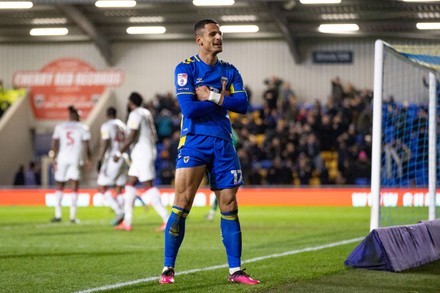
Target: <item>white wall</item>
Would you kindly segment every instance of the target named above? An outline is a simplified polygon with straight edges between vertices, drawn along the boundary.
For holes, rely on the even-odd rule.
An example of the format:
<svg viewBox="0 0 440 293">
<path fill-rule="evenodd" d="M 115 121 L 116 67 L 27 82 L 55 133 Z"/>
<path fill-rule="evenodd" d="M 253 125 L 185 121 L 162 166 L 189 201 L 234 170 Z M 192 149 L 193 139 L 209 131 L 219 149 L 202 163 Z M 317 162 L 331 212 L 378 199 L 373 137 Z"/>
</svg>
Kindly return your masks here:
<svg viewBox="0 0 440 293">
<path fill-rule="evenodd" d="M 30 114 L 31 112 L 27 96 L 17 100 L 5 113 L 0 122 L 0 132 L 2 139 L 0 139 L 0 149 L 2 153 L 0 160 L 0 185 L 13 185 L 14 175 L 20 165 L 27 166 L 33 158 L 32 141 L 32 137 L 30 129 L 30 125 L 34 122 Z"/>
<path fill-rule="evenodd" d="M 237 66 L 242 74 L 245 82 L 253 91 L 255 101 L 260 100 L 264 89 L 264 79 L 276 75 L 292 84 L 294 90 L 302 101 L 312 101 L 316 99 L 326 100 L 330 92 L 330 80 L 336 76 L 340 76 L 343 82 L 350 82 L 359 88 L 372 88 L 373 82 L 373 41 L 353 41 L 318 44 L 305 44 L 306 53 L 303 64 L 295 64 L 285 42 L 280 40 L 254 40 L 232 41 L 224 40 L 224 51 L 219 57 Z M 155 42 L 139 42 L 117 43 L 112 46 L 115 63 L 114 68 L 120 69 L 125 72 L 125 80 L 122 86 L 114 90 L 119 110 L 124 110 L 126 99 L 131 91 L 139 91 L 147 99 L 152 99 L 157 94 L 165 93 L 169 91 L 174 92 L 173 79 L 174 67 L 183 60 L 197 53 L 197 45 L 192 41 L 159 41 Z M 109 69 L 104 60 L 94 45 L 89 43 L 65 43 L 60 44 L 30 44 L 0 45 L 0 76 L 6 87 L 11 87 L 13 73 L 20 70 L 38 70 L 48 63 L 58 58 L 67 57 L 79 58 L 89 63 L 98 70 Z M 311 54 L 315 50 L 353 50 L 353 64 L 345 65 L 321 65 L 312 63 Z"/>
<path fill-rule="evenodd" d="M 373 87 L 373 55 L 374 43 L 369 41 L 318 45 L 309 45 L 303 64 L 296 65 L 285 42 L 277 40 L 260 40 L 248 41 L 225 41 L 223 48 L 224 52 L 219 57 L 235 65 L 240 71 L 246 84 L 253 90 L 255 101 L 260 100 L 265 87 L 263 81 L 274 74 L 291 83 L 298 96 L 304 101 L 312 101 L 318 99 L 326 100 L 330 92 L 330 80 L 339 75 L 343 82 L 350 82 L 360 89 Z M 198 52 L 194 41 L 183 42 L 132 43 L 116 44 L 114 50 L 117 62 L 117 67 L 122 69 L 127 73 L 125 86 L 118 91 L 119 96 L 126 97 L 132 88 L 146 94 L 148 98 L 153 98 L 155 93 L 174 92 L 173 83 L 173 73 L 175 65 Z M 315 50 L 349 50 L 353 51 L 354 64 L 330 65 L 312 64 L 311 53 Z"/>
</svg>

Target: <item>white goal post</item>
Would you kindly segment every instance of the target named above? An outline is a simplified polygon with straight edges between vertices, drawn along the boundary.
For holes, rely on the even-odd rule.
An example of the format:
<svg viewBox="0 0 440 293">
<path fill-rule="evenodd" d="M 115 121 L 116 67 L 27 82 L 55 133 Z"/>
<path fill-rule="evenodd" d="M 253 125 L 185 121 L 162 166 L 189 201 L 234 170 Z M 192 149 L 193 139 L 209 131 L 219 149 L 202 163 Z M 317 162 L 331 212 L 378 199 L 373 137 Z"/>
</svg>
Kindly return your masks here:
<svg viewBox="0 0 440 293">
<path fill-rule="evenodd" d="M 371 207 L 370 230 L 382 227 L 380 214 L 382 206 L 381 195 L 382 184 L 381 177 L 384 173 L 383 159 L 384 149 L 384 145 L 383 132 L 384 126 L 382 125 L 383 115 L 384 100 L 390 92 L 384 93 L 384 82 L 385 74 L 394 74 L 397 82 L 407 82 L 399 79 L 400 72 L 387 72 L 384 70 L 385 58 L 395 58 L 399 62 L 403 62 L 413 69 L 409 69 L 409 76 L 412 70 L 416 70 L 423 72 L 427 75 L 429 99 L 428 110 L 428 155 L 427 172 L 428 181 L 427 192 L 428 214 L 425 219 L 432 220 L 436 219 L 436 195 L 437 163 L 436 149 L 437 139 L 436 135 L 437 123 L 437 112 L 438 86 L 437 77 L 439 76 L 437 71 L 431 67 L 411 60 L 390 45 L 381 40 L 376 40 L 375 47 L 374 82 L 373 113 L 372 154 L 371 193 Z M 409 78 L 402 74 L 402 78 Z M 415 80 L 414 83 L 422 81 Z M 399 188 L 399 185 L 393 187 Z M 396 88 L 400 87 L 397 84 Z"/>
</svg>

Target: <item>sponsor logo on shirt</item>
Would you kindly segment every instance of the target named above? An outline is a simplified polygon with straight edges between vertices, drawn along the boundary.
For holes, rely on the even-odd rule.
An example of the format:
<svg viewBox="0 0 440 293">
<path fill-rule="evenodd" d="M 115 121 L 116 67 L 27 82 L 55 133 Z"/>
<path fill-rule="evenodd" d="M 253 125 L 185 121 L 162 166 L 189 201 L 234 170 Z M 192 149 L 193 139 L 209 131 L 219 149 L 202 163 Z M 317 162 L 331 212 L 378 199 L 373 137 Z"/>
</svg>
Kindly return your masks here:
<svg viewBox="0 0 440 293">
<path fill-rule="evenodd" d="M 220 90 L 211 86 L 209 86 L 210 90 L 211 91 L 216 93 L 220 93 Z"/>
</svg>

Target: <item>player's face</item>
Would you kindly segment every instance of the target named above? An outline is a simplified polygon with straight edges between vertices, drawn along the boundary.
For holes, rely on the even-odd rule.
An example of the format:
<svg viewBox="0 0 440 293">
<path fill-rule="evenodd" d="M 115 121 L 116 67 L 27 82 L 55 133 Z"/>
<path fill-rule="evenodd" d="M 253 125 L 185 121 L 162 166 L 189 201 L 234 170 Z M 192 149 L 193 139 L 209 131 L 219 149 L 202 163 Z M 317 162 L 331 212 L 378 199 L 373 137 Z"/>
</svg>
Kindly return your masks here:
<svg viewBox="0 0 440 293">
<path fill-rule="evenodd" d="M 200 46 L 202 50 L 206 51 L 208 53 L 217 54 L 221 52 L 222 52 L 222 33 L 220 30 L 219 26 L 216 24 L 210 23 L 205 25 L 204 29 L 202 31 L 202 35 L 198 36 L 197 38 L 197 42 Z"/>
</svg>

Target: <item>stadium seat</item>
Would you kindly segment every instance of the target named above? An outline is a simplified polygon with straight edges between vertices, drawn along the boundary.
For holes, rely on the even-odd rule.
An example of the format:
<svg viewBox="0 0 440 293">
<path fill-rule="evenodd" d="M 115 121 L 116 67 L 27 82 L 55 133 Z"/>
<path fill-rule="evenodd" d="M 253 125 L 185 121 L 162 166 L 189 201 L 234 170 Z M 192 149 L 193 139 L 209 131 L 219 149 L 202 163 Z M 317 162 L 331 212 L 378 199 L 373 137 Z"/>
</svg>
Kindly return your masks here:
<svg viewBox="0 0 440 293">
<path fill-rule="evenodd" d="M 309 185 L 312 186 L 319 186 L 321 185 L 320 178 L 318 177 L 312 177 L 309 181 Z"/>
<path fill-rule="evenodd" d="M 264 145 L 265 137 L 265 135 L 263 134 L 257 134 L 255 137 L 258 145 L 261 147 Z"/>
<path fill-rule="evenodd" d="M 321 151 L 321 154 L 320 152 L 321 157 L 324 161 L 328 161 L 333 159 L 335 154 L 335 152 L 331 151 Z"/>
<path fill-rule="evenodd" d="M 324 165 L 325 165 L 328 170 L 330 180 L 334 180 L 337 178 L 338 172 L 338 155 L 336 151 L 321 151 L 320 155 L 323 160 Z"/>
<path fill-rule="evenodd" d="M 370 185 L 370 178 L 356 178 L 355 181 L 355 185 L 360 186 L 366 186 Z"/>
</svg>

